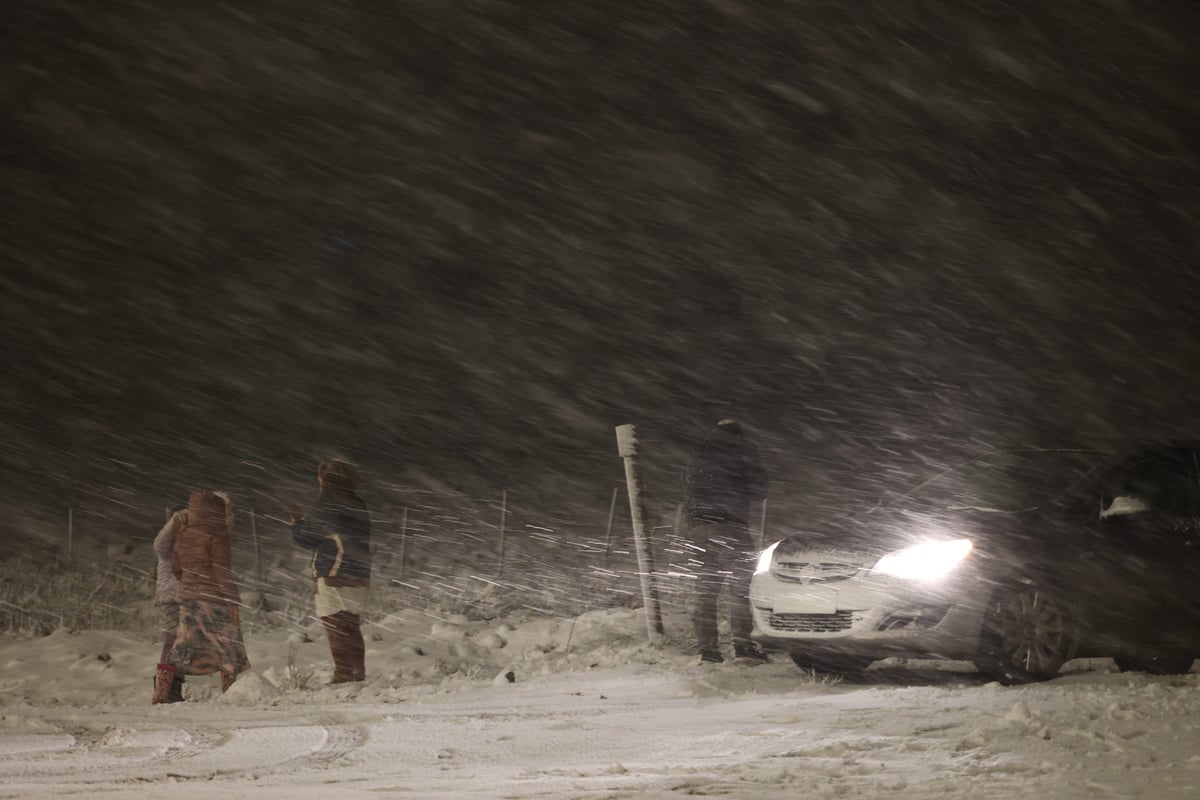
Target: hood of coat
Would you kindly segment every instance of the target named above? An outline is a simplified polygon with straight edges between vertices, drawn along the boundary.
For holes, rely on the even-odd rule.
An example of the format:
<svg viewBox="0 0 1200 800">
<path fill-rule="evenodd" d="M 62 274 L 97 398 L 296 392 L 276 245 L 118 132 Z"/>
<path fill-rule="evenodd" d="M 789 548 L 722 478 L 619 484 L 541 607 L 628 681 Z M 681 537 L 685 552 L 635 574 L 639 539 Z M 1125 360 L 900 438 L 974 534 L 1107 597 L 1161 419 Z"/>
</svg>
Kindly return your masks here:
<svg viewBox="0 0 1200 800">
<path fill-rule="evenodd" d="M 188 510 L 188 525 L 202 530 L 218 531 L 227 528 L 227 502 L 216 493 L 205 491 L 196 491 L 190 495 Z"/>
</svg>

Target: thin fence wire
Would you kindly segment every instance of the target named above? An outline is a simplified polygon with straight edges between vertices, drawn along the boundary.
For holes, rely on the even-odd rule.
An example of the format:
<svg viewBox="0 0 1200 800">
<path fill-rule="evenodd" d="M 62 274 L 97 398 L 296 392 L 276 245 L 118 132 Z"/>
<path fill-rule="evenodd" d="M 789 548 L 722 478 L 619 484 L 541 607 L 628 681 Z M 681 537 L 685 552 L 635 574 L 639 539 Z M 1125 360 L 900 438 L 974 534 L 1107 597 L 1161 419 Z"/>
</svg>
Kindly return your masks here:
<svg viewBox="0 0 1200 800">
<path fill-rule="evenodd" d="M 641 606 L 640 583 L 627 512 L 612 501 L 608 488 L 591 501 L 550 509 L 516 492 L 495 491 L 494 496 L 472 497 L 385 485 L 370 492 L 373 540 L 372 616 L 378 619 L 402 609 L 422 608 L 486 619 L 523 611 L 535 614 L 571 615 L 598 608 Z M 71 509 L 70 553 L 63 530 L 61 545 L 0 565 L 0 633 L 46 633 L 58 627 L 156 630 L 157 618 L 152 606 L 156 562 L 151 545 L 159 521 L 156 511 L 149 529 L 131 537 L 127 508 L 105 509 L 98 497 Z M 242 619 L 250 628 L 307 625 L 312 619 L 312 585 L 305 552 L 292 544 L 287 520 L 274 509 L 254 509 L 252 495 L 238 511 L 234 529 L 234 565 L 246 608 Z M 652 543 L 664 554 L 660 589 L 666 605 L 687 594 L 689 581 L 665 574 L 670 570 L 680 571 L 671 521 L 674 509 L 666 509 L 652 528 Z"/>
</svg>

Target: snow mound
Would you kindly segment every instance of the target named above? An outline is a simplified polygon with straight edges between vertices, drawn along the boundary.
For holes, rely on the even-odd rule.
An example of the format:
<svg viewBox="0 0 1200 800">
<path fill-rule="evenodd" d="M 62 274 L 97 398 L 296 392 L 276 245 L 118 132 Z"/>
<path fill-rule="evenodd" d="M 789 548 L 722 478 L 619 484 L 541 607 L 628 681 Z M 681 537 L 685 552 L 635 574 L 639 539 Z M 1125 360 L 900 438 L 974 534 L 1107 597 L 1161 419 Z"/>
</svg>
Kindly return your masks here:
<svg viewBox="0 0 1200 800">
<path fill-rule="evenodd" d="M 256 672 L 248 671 L 239 675 L 234 684 L 223 694 L 219 698 L 221 702 L 238 705 L 250 705 L 260 703 L 279 695 L 279 690 L 272 683 Z"/>
<path fill-rule="evenodd" d="M 1009 722 L 1020 723 L 1028 723 L 1032 721 L 1034 717 L 1027 704 L 1022 700 L 1018 700 L 1005 716 L 1005 720 Z"/>
</svg>

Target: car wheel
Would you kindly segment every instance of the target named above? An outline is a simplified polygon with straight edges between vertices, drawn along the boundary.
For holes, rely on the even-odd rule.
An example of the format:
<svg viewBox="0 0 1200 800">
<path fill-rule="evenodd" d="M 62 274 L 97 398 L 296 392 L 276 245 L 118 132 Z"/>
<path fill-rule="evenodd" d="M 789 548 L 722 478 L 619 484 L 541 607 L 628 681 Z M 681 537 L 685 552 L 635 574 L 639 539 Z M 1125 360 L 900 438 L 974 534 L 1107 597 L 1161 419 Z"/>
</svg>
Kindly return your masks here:
<svg viewBox="0 0 1200 800">
<path fill-rule="evenodd" d="M 1034 584 L 1018 584 L 999 589 L 994 594 L 985 612 L 981 631 L 979 651 L 974 663 L 981 672 L 1006 685 L 1046 680 L 1056 675 L 1064 663 L 1073 657 L 1077 643 L 1072 615 L 1067 607 L 1052 593 Z"/>
<path fill-rule="evenodd" d="M 1193 655 L 1167 654 L 1158 655 L 1150 654 L 1143 654 L 1135 656 L 1120 656 L 1114 657 L 1114 661 L 1120 672 L 1143 672 L 1154 675 L 1169 675 L 1184 674 L 1189 672 L 1195 659 Z"/>
<path fill-rule="evenodd" d="M 875 659 L 863 657 L 830 655 L 812 655 L 801 652 L 792 652 L 790 655 L 796 666 L 803 670 L 821 673 L 854 673 L 861 672 L 867 669 Z"/>
</svg>

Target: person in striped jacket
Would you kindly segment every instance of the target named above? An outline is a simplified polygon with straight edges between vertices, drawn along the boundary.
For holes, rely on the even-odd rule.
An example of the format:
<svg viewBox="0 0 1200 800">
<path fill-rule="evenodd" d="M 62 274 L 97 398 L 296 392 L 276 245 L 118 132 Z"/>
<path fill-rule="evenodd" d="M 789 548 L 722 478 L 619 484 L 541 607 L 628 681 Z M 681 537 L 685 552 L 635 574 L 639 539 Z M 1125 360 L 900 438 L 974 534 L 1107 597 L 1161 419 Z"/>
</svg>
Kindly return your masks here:
<svg viewBox="0 0 1200 800">
<path fill-rule="evenodd" d="M 154 604 L 160 611 L 163 641 L 159 664 L 165 663 L 174 645 L 180 617 L 179 592 L 179 583 L 172 570 L 172 561 L 175 544 L 178 534 L 187 525 L 188 515 L 187 507 L 182 507 L 171 514 L 154 539 L 153 548 L 157 560 L 156 585 Z M 183 701 L 183 676 L 173 672 L 169 689 L 161 701 L 170 703 Z M 157 690 L 152 703 L 159 703 Z"/>
</svg>

